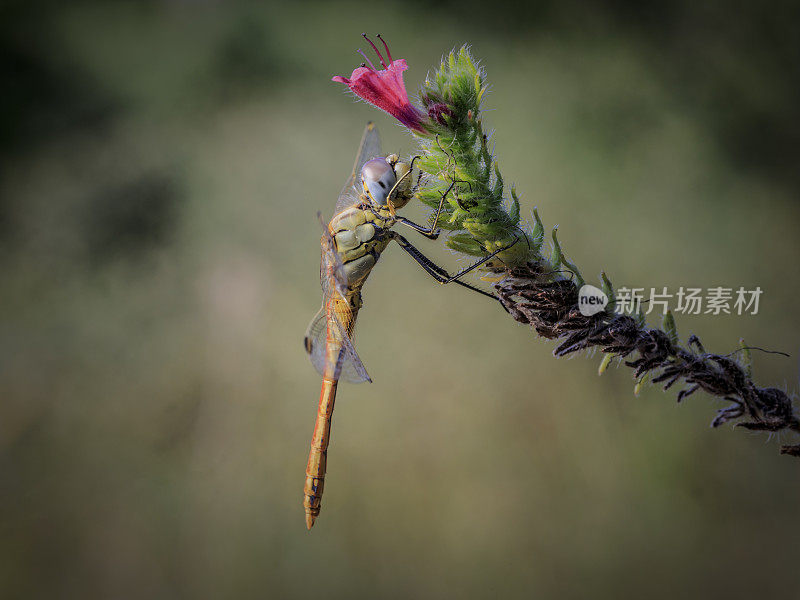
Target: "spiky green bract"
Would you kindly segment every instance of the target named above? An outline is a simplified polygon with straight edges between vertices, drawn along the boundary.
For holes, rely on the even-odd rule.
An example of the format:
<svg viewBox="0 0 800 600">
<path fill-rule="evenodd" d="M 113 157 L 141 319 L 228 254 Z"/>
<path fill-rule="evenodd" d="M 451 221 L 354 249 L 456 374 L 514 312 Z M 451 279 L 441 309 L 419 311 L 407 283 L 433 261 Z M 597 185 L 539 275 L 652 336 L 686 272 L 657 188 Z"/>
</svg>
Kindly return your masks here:
<svg viewBox="0 0 800 600">
<path fill-rule="evenodd" d="M 537 258 L 538 247 L 530 236 L 519 227 L 520 217 L 519 201 L 512 187 L 510 201 L 504 197 L 504 180 L 490 151 L 488 135 L 484 133 L 480 112 L 481 101 L 486 91 L 483 71 L 465 46 L 446 56 L 437 70 L 425 80 L 420 96 L 432 122 L 429 132 L 417 134 L 422 157 L 418 164 L 422 172 L 430 177 L 417 196 L 426 204 L 435 210 L 444 196 L 444 206 L 438 226 L 451 232 L 446 243 L 453 250 L 475 256 L 483 256 L 498 249 L 509 247 L 485 266 L 512 267 Z"/>
<path fill-rule="evenodd" d="M 557 226 L 552 229 L 552 252 L 548 258 L 541 254 L 545 239 L 545 227 L 535 207 L 531 226 L 520 227 L 520 201 L 512 185 L 509 199 L 504 195 L 504 180 L 497 163 L 489 149 L 489 136 L 484 132 L 480 109 L 487 89 L 485 73 L 465 45 L 445 56 L 436 70 L 427 77 L 420 91 L 420 99 L 429 116 L 426 132 L 412 132 L 418 140 L 421 158 L 417 163 L 426 180 L 416 194 L 426 205 L 436 210 L 444 197 L 444 205 L 437 227 L 450 231 L 446 244 L 451 249 L 469 255 L 482 257 L 500 248 L 511 247 L 483 265 L 483 269 L 506 273 L 512 268 L 540 261 L 548 266 L 538 276 L 542 282 L 569 278 L 579 289 L 585 282 L 575 263 L 569 260 L 557 236 Z M 613 286 L 604 272 L 600 284 L 610 300 L 605 312 L 612 314 L 616 308 Z M 638 322 L 644 323 L 644 316 L 640 311 L 636 316 Z"/>
</svg>

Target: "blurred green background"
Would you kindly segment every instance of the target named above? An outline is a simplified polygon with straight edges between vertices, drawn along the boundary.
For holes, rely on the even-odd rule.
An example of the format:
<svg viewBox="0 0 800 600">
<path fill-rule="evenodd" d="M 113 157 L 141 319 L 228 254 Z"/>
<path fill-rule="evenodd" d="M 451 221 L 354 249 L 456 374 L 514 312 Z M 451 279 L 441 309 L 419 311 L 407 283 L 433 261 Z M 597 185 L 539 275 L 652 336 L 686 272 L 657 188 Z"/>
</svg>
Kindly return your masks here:
<svg viewBox="0 0 800 600">
<path fill-rule="evenodd" d="M 0 596 L 11 598 L 253 598 L 334 597 L 747 598 L 797 595 L 800 462 L 778 455 L 776 439 L 707 426 L 720 403 L 699 394 L 681 405 L 652 387 L 635 399 L 629 369 L 595 375 L 599 357 L 555 360 L 547 343 L 478 295 L 433 284 L 402 252 L 390 247 L 366 287 L 357 343 L 375 384 L 339 388 L 323 512 L 312 533 L 304 529 L 301 492 L 320 383 L 300 344 L 307 323 L 319 306 L 317 209 L 330 216 L 366 120 L 376 119 L 388 151 L 413 152 L 412 139 L 390 119 L 347 95 L 329 78 L 355 67 L 361 31 L 384 33 L 396 57 L 408 59 L 407 86 L 413 91 L 445 52 L 468 41 L 489 72 L 487 112 L 503 174 L 522 191 L 525 215 L 535 206 L 588 278 L 605 268 L 617 286 L 761 286 L 764 292 L 758 316 L 677 317 L 680 334 L 697 333 L 714 352 L 731 352 L 742 335 L 750 344 L 791 352 L 793 357 L 755 354 L 757 381 L 795 391 L 798 382 L 800 178 L 798 11 L 791 3 L 611 4 L 544 3 L 522 9 L 505 2 L 314 4 L 283 5 L 167 1 L 147 3 L 3 3 L 0 13 L 0 155 L 0 519 Z M 424 239 L 418 246 L 452 268 L 459 259 Z M 413 205 L 407 214 L 423 220 L 425 210 Z"/>
</svg>

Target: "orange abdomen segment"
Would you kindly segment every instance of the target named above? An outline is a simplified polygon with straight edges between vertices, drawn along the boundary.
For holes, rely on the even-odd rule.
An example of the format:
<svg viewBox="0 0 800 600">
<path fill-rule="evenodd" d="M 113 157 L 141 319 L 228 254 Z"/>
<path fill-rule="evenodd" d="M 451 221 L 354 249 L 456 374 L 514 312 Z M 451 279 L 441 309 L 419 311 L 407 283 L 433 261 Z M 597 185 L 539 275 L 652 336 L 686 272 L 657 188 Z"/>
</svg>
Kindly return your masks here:
<svg viewBox="0 0 800 600">
<path fill-rule="evenodd" d="M 323 491 L 332 415 L 336 394 L 337 382 L 323 377 L 319 404 L 306 471 L 306 479 L 304 489 L 304 503 L 307 527 L 310 531 L 320 511 Z"/>
</svg>

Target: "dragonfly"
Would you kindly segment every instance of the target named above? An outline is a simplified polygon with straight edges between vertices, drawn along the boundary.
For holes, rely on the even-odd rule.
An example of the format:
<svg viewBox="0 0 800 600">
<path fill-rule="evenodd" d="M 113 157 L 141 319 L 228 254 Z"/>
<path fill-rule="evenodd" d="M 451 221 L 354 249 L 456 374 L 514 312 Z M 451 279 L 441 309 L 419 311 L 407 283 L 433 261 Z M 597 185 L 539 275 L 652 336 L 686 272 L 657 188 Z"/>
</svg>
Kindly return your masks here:
<svg viewBox="0 0 800 600">
<path fill-rule="evenodd" d="M 419 184 L 419 178 L 416 186 L 412 183 L 415 157 L 409 162 L 401 161 L 397 154 L 383 155 L 377 128 L 370 121 L 365 128 L 352 172 L 340 194 L 331 220 L 327 224 L 318 213 L 322 226 L 320 279 L 323 292 L 322 306 L 309 325 L 304 338 L 304 347 L 322 380 L 319 402 L 306 471 L 306 477 L 303 491 L 306 525 L 310 531 L 320 513 L 326 470 L 332 418 L 338 383 L 341 379 L 353 383 L 372 382 L 355 349 L 353 339 L 357 314 L 362 306 L 362 288 L 368 276 L 389 244 L 394 241 L 433 278 L 441 284 L 453 283 L 497 300 L 494 296 L 459 279 L 508 248 L 500 248 L 454 275 L 437 265 L 391 227 L 401 224 L 434 241 L 440 234 L 437 224 L 446 198 L 444 193 L 428 227 L 421 226 L 397 214 L 413 197 Z"/>
</svg>

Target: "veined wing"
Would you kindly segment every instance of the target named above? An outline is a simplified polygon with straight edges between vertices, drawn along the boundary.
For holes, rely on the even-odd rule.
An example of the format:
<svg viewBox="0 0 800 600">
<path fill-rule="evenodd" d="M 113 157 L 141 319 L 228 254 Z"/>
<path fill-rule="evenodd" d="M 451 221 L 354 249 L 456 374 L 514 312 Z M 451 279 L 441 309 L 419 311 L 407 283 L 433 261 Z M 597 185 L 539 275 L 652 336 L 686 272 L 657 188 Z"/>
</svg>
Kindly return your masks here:
<svg viewBox="0 0 800 600">
<path fill-rule="evenodd" d="M 335 242 L 327 226 L 318 213 L 323 226 L 321 268 L 321 282 L 323 290 L 323 305 L 309 325 L 304 341 L 305 348 L 319 374 L 354 383 L 358 383 L 371 380 L 353 345 L 352 338 L 355 317 L 346 298 L 347 283 L 343 265 L 335 248 Z"/>
<path fill-rule="evenodd" d="M 317 212 L 317 217 L 322 228 L 321 247 L 320 280 L 323 291 L 323 306 L 325 300 L 330 294 L 335 293 L 344 300 L 347 286 L 347 279 L 343 264 L 336 250 L 335 240 L 331 233 L 328 225 L 323 218 L 321 212 Z"/>
<path fill-rule="evenodd" d="M 305 346 L 312 363 L 320 375 L 329 377 L 333 374 L 333 379 L 346 381 L 351 383 L 372 382 L 353 345 L 351 337 L 347 333 L 339 318 L 324 304 L 310 324 L 305 339 Z M 334 349 L 338 348 L 338 352 L 330 352 L 329 345 L 332 344 Z"/>
<path fill-rule="evenodd" d="M 356 157 L 352 173 L 345 184 L 339 196 L 335 210 L 336 213 L 356 203 L 359 199 L 360 187 L 356 185 L 359 181 L 360 173 L 364 163 L 371 159 L 382 155 L 380 138 L 373 122 L 369 122 L 366 127 L 362 137 Z"/>
</svg>

